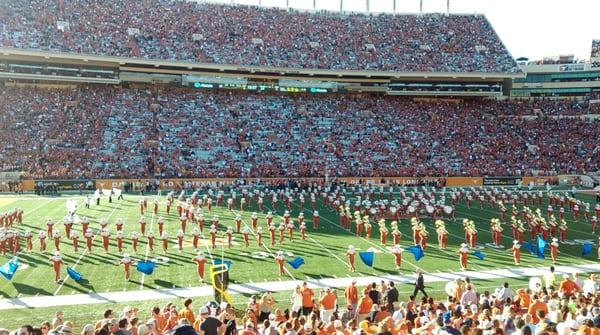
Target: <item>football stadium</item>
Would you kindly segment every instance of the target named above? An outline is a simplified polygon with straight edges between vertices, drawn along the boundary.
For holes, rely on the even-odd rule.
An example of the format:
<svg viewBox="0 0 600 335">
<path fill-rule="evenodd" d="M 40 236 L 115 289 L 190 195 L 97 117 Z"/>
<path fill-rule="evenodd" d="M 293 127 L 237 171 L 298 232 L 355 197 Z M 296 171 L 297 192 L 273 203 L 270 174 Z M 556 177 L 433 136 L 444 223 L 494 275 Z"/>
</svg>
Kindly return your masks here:
<svg viewBox="0 0 600 335">
<path fill-rule="evenodd" d="M 532 60 L 512 54 L 486 15 L 454 13 L 448 0 L 443 12 L 423 12 L 423 0 L 417 13 L 402 13 L 402 1 L 327 1 L 325 10 L 314 0 L 299 8 L 291 1 L 214 2 L 173 0 L 0 0 L 0 331 L 0 335 L 225 335 L 585 334 L 600 334 L 600 233 L 597 228 L 600 211 L 600 40 L 591 40 L 591 51 L 585 59 L 569 54 Z M 345 6 L 360 2 L 360 11 Z"/>
</svg>

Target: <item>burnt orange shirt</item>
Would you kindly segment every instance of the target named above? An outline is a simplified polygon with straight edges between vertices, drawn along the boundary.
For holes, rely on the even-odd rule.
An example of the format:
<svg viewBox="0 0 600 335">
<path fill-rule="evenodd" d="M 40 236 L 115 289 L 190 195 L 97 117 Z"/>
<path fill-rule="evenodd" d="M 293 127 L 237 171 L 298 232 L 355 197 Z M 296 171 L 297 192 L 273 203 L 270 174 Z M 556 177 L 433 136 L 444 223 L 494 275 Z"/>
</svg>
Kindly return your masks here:
<svg viewBox="0 0 600 335">
<path fill-rule="evenodd" d="M 312 290 L 309 288 L 303 288 L 301 292 L 302 296 L 302 304 L 304 308 L 314 307 L 313 306 L 313 298 L 314 294 Z"/>
<path fill-rule="evenodd" d="M 352 285 L 349 285 L 345 290 L 345 295 L 346 303 L 349 305 L 357 304 L 358 302 L 358 295 L 356 286 Z"/>
<path fill-rule="evenodd" d="M 532 323 L 536 324 L 539 322 L 539 318 L 537 317 L 536 313 L 538 310 L 542 310 L 548 313 L 548 309 L 545 303 L 541 302 L 540 300 L 536 301 L 530 305 L 528 310 L 528 314 L 530 314 L 532 318 Z"/>
<path fill-rule="evenodd" d="M 334 294 L 330 292 L 320 297 L 320 303 L 323 309 L 327 310 L 334 309 L 335 307 L 335 303 L 336 299 L 335 294 Z"/>
<path fill-rule="evenodd" d="M 359 314 L 368 314 L 371 310 L 373 303 L 372 299 L 367 296 L 363 296 L 359 301 L 357 309 Z"/>
</svg>

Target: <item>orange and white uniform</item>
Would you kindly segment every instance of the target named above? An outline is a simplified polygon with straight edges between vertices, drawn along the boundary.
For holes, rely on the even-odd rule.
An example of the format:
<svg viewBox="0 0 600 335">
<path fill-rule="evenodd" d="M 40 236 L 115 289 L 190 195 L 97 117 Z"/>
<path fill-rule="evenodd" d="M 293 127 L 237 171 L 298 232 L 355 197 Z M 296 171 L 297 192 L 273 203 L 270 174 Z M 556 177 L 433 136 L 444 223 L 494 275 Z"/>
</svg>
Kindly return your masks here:
<svg viewBox="0 0 600 335">
<path fill-rule="evenodd" d="M 281 276 L 285 274 L 284 269 L 284 257 L 283 252 L 279 251 L 275 257 L 275 260 L 278 266 L 279 271 L 278 275 Z"/>
<path fill-rule="evenodd" d="M 162 235 L 162 233 L 164 230 L 164 226 L 165 222 L 163 218 L 161 217 L 159 217 L 157 221 L 158 229 L 159 236 L 160 235 Z"/>
<path fill-rule="evenodd" d="M 181 253 L 183 249 L 183 243 L 184 235 L 184 231 L 180 229 L 177 234 L 178 248 L 179 252 Z"/>
<path fill-rule="evenodd" d="M 130 268 L 132 264 L 132 261 L 128 254 L 124 254 L 119 264 L 124 266 L 124 269 L 125 279 L 128 280 L 130 279 Z"/>
<path fill-rule="evenodd" d="M 399 245 L 395 245 L 392 249 L 391 252 L 394 257 L 394 262 L 396 269 L 400 269 L 402 260 L 402 254 L 404 250 Z"/>
<path fill-rule="evenodd" d="M 123 243 L 123 232 L 121 231 L 117 231 L 116 234 L 115 238 L 117 243 L 118 252 L 121 253 L 122 253 Z"/>
<path fill-rule="evenodd" d="M 105 253 L 109 252 L 108 251 L 109 245 L 110 233 L 107 229 L 103 229 L 100 234 L 102 238 L 102 242 Z"/>
<path fill-rule="evenodd" d="M 262 247 L 263 243 L 263 231 L 262 227 L 258 227 L 256 231 L 257 237 L 257 243 L 259 247 Z"/>
<path fill-rule="evenodd" d="M 460 265 L 463 270 L 467 268 L 468 260 L 468 248 L 466 243 L 462 243 L 460 248 L 458 252 L 459 254 L 459 259 Z"/>
<path fill-rule="evenodd" d="M 139 241 L 139 235 L 138 233 L 134 231 L 135 232 L 131 232 L 130 236 L 132 243 L 132 247 L 134 251 L 135 254 L 137 254 L 137 249 Z"/>
<path fill-rule="evenodd" d="M 235 218 L 236 230 L 237 233 L 240 233 L 241 230 L 242 218 L 240 214 L 237 214 Z"/>
<path fill-rule="evenodd" d="M 204 279 L 204 271 L 206 260 L 205 256 L 204 255 L 200 250 L 195 257 L 191 260 L 196 263 L 197 267 L 197 273 L 201 281 Z"/>
<path fill-rule="evenodd" d="M 63 262 L 59 252 L 55 251 L 54 255 L 50 258 L 50 262 L 52 263 L 55 274 L 55 282 L 59 282 L 60 280 L 60 272 Z"/>
<path fill-rule="evenodd" d="M 73 230 L 72 229 L 70 237 L 72 241 L 74 253 L 78 253 L 78 245 L 79 235 L 77 231 Z"/>
<path fill-rule="evenodd" d="M 58 251 L 60 251 L 60 245 L 61 235 L 59 231 L 54 231 L 52 237 L 54 241 L 55 249 Z"/>
<path fill-rule="evenodd" d="M 249 228 L 246 226 L 241 229 L 243 230 L 241 230 L 244 241 L 245 246 L 246 248 L 249 247 L 249 238 L 250 228 Z"/>
<path fill-rule="evenodd" d="M 349 262 L 350 268 L 349 267 L 350 272 L 355 272 L 355 261 L 356 251 L 354 246 L 353 245 L 349 245 L 346 254 L 347 257 Z"/>
<path fill-rule="evenodd" d="M 258 223 L 258 217 L 256 212 L 253 212 L 251 217 L 251 221 L 252 229 L 255 230 L 257 229 Z"/>
<path fill-rule="evenodd" d="M 192 242 L 194 249 L 197 249 L 198 247 L 199 238 L 201 233 L 200 229 L 198 227 L 194 227 L 192 231 Z"/>
<path fill-rule="evenodd" d="M 302 221 L 299 227 L 300 232 L 301 234 L 301 238 L 304 242 L 305 238 L 306 232 L 306 224 L 303 222 Z"/>
<path fill-rule="evenodd" d="M 211 245 L 213 249 L 216 248 L 216 238 L 217 230 L 215 224 L 211 225 L 210 232 L 209 230 L 211 241 Z"/>
<path fill-rule="evenodd" d="M 84 237 L 86 240 L 86 245 L 88 252 L 92 253 L 92 247 L 93 243 L 94 235 L 91 229 L 88 228 L 85 232 Z"/>
<path fill-rule="evenodd" d="M 146 220 L 144 216 L 142 215 L 140 218 L 139 222 L 140 226 L 140 230 L 142 235 L 145 235 L 146 229 Z"/>
<path fill-rule="evenodd" d="M 228 227 L 226 231 L 227 244 L 228 248 L 231 248 L 232 246 L 232 239 L 233 229 L 232 227 Z"/>
<path fill-rule="evenodd" d="M 163 231 L 163 232 L 160 237 L 161 237 L 163 249 L 163 253 L 166 253 L 168 249 L 169 241 L 169 237 L 167 232 L 165 231 Z"/>
<path fill-rule="evenodd" d="M 40 252 L 45 252 L 46 248 L 46 242 L 47 236 L 45 231 L 41 230 L 40 231 L 38 234 L 38 236 L 40 243 Z"/>
<path fill-rule="evenodd" d="M 520 265 L 520 256 L 521 258 L 520 249 L 521 245 L 520 245 L 518 240 L 514 240 L 513 243 L 513 245 L 511 249 L 512 250 L 513 258 L 515 265 Z"/>
<path fill-rule="evenodd" d="M 153 252 L 154 243 L 155 237 L 152 231 L 150 231 L 147 236 L 148 242 L 148 248 L 150 252 Z"/>
<path fill-rule="evenodd" d="M 118 231 L 122 231 L 123 229 L 123 223 L 124 225 L 123 219 L 119 218 L 116 221 L 116 230 Z"/>
<path fill-rule="evenodd" d="M 559 245 L 558 240 L 557 238 L 553 238 L 552 241 L 552 243 L 550 243 L 550 249 L 551 257 L 554 264 L 556 262 L 559 251 Z"/>
</svg>

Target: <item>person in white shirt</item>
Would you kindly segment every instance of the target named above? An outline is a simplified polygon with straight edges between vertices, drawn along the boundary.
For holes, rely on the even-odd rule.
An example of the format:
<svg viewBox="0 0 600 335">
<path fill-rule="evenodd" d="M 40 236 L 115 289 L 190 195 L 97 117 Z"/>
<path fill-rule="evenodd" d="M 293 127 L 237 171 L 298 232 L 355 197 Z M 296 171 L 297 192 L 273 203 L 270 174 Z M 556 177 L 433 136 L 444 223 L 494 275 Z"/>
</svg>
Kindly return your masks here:
<svg viewBox="0 0 600 335">
<path fill-rule="evenodd" d="M 478 300 L 476 292 L 473 289 L 471 285 L 467 285 L 466 291 L 463 293 L 460 302 L 463 306 L 469 306 L 472 304 L 477 304 Z"/>
<path fill-rule="evenodd" d="M 596 274 L 592 274 L 588 279 L 584 281 L 582 288 L 583 293 L 587 295 L 588 294 L 595 295 L 598 289 L 598 284 L 596 280 L 597 278 Z"/>
<path fill-rule="evenodd" d="M 509 289 L 509 285 L 506 281 L 503 285 L 503 287 L 499 290 L 497 298 L 502 301 L 506 301 L 509 297 L 511 300 L 514 296 L 514 293 L 510 287 Z"/>
</svg>

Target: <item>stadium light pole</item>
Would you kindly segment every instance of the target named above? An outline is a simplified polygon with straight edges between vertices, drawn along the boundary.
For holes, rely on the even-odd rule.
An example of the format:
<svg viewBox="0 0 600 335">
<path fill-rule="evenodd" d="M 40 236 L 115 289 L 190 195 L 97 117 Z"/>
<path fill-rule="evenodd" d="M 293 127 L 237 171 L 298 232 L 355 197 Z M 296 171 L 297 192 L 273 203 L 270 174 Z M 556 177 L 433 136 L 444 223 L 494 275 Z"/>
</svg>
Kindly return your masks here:
<svg viewBox="0 0 600 335">
<path fill-rule="evenodd" d="M 447 0 L 447 15 L 449 15 L 450 5 L 450 0 Z"/>
<path fill-rule="evenodd" d="M 370 11 L 370 0 L 366 0 L 366 12 L 369 13 Z"/>
<path fill-rule="evenodd" d="M 313 0 L 313 10 L 316 10 L 316 0 Z"/>
<path fill-rule="evenodd" d="M 423 11 L 423 0 L 420 0 L 420 12 L 422 15 Z"/>
<path fill-rule="evenodd" d="M 396 13 L 396 0 L 393 0 L 393 13 Z"/>
</svg>

